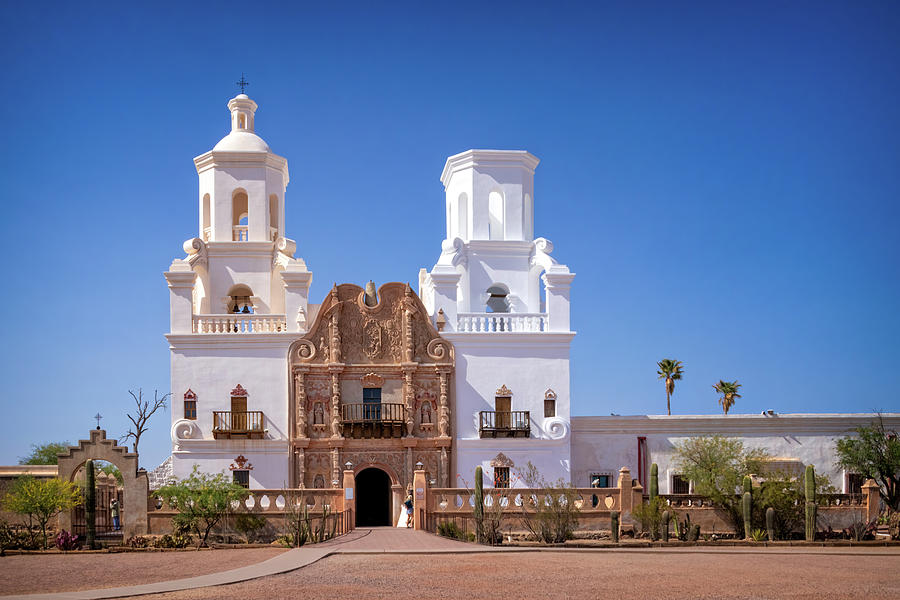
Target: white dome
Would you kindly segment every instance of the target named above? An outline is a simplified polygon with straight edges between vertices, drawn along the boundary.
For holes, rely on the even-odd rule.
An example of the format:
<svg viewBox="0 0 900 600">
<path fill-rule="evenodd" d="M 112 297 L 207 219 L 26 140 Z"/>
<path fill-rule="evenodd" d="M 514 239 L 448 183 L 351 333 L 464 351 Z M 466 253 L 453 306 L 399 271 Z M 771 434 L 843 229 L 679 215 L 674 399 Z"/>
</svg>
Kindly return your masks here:
<svg viewBox="0 0 900 600">
<path fill-rule="evenodd" d="M 254 133 L 247 131 L 232 131 L 216 144 L 212 151 L 258 152 L 269 152 L 269 147 L 263 139 Z"/>
</svg>

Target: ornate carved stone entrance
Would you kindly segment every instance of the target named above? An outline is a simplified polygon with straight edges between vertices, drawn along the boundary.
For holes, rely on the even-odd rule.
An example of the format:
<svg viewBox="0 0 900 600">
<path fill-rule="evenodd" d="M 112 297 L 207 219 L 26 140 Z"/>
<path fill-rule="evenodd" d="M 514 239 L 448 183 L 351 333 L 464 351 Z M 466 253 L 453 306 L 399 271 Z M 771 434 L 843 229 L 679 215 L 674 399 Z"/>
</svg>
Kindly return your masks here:
<svg viewBox="0 0 900 600">
<path fill-rule="evenodd" d="M 289 356 L 293 381 L 290 409 L 292 454 L 291 485 L 296 487 L 337 486 L 347 462 L 359 477 L 366 466 L 375 466 L 391 474 L 390 524 L 398 517 L 402 498 L 395 499 L 411 485 L 415 465 L 420 462 L 435 485 L 449 486 L 452 400 L 450 394 L 450 380 L 454 365 L 453 345 L 440 337 L 419 298 L 406 283 L 386 283 L 376 292 L 373 284 L 366 290 L 354 284 L 336 285 L 326 297 L 308 333 L 292 345 Z"/>
<path fill-rule="evenodd" d="M 355 483 L 357 497 L 356 502 L 356 527 L 379 526 L 388 526 L 392 525 L 391 496 L 391 478 L 386 472 L 376 467 L 368 467 L 356 474 Z"/>
</svg>

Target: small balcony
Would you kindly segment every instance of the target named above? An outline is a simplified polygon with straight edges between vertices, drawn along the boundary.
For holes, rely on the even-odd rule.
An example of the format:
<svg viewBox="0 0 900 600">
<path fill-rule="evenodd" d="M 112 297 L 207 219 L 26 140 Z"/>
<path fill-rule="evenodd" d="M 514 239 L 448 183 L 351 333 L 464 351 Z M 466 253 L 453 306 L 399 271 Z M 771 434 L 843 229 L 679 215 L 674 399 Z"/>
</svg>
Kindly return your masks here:
<svg viewBox="0 0 900 600">
<path fill-rule="evenodd" d="M 516 437 L 530 437 L 530 411 L 480 411 L 479 416 L 479 430 L 481 438 Z"/>
<path fill-rule="evenodd" d="M 459 313 L 457 317 L 457 331 L 461 333 L 505 333 L 528 332 L 542 332 L 547 331 L 547 313 Z"/>
<path fill-rule="evenodd" d="M 405 418 L 405 406 L 400 403 L 348 403 L 341 405 L 341 418 L 344 437 L 363 438 L 379 438 L 402 437 Z"/>
<path fill-rule="evenodd" d="M 213 435 L 215 439 L 230 439 L 234 438 L 261 439 L 265 436 L 263 411 L 213 411 Z"/>
<path fill-rule="evenodd" d="M 194 314 L 193 319 L 193 332 L 205 334 L 242 334 L 265 333 L 279 333 L 287 331 L 286 315 L 278 314 L 230 313 L 228 314 Z"/>
</svg>

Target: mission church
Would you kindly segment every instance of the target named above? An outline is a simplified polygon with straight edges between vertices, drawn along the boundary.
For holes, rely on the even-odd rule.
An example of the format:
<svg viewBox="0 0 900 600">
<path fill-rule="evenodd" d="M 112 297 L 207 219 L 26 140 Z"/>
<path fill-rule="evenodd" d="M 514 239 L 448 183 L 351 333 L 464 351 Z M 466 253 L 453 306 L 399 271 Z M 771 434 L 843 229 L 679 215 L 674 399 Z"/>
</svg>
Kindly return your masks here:
<svg viewBox="0 0 900 600">
<path fill-rule="evenodd" d="M 547 481 L 564 480 L 581 487 L 610 487 L 623 465 L 646 487 L 650 462 L 659 464 L 661 493 L 689 492 L 690 482 L 681 480 L 672 460 L 673 442 L 696 435 L 729 434 L 779 457 L 779 467 L 798 470 L 811 463 L 847 493 L 861 482 L 834 466 L 833 439 L 871 420 L 871 414 L 800 414 L 572 417 L 570 390 L 570 291 L 575 274 L 553 256 L 553 243 L 534 234 L 534 174 L 540 160 L 524 150 L 469 150 L 448 158 L 440 178 L 446 194 L 446 234 L 433 267 L 419 272 L 417 290 L 404 283 L 336 284 L 324 298 L 308 298 L 313 275 L 285 230 L 285 194 L 289 181 L 288 162 L 255 133 L 256 102 L 243 93 L 229 100 L 230 132 L 209 151 L 194 159 L 199 179 L 197 235 L 184 243 L 185 256 L 174 260 L 165 275 L 170 292 L 170 329 L 172 412 L 172 476 L 185 478 L 195 466 L 208 473 L 225 472 L 240 484 L 257 489 L 340 487 L 344 469 L 355 472 L 358 518 L 377 525 L 395 521 L 416 469 L 424 469 L 432 486 L 457 487 L 482 465 L 487 486 L 509 487 L 530 461 Z M 887 415 L 895 427 L 900 415 Z"/>
</svg>

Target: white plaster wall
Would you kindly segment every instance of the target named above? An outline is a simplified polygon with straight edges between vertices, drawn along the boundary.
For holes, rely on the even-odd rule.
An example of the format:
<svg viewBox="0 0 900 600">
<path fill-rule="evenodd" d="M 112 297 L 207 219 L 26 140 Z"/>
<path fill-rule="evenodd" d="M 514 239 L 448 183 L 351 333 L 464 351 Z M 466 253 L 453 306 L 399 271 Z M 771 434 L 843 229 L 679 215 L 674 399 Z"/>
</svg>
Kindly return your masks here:
<svg viewBox="0 0 900 600">
<path fill-rule="evenodd" d="M 463 487 L 467 482 L 470 488 L 474 483 L 475 468 L 480 465 L 483 469 L 485 487 L 492 487 L 493 469 L 489 463 L 501 452 L 515 465 L 510 469 L 511 487 L 527 487 L 520 478 L 530 461 L 537 468 L 541 476 L 549 483 L 555 483 L 560 479 L 568 483 L 571 477 L 570 468 L 570 438 L 559 440 L 544 440 L 507 438 L 487 439 L 482 440 L 456 440 L 455 445 L 455 472 L 458 476 L 455 483 L 451 481 L 451 486 Z"/>
<path fill-rule="evenodd" d="M 692 437 L 719 435 L 741 439 L 747 447 L 764 449 L 774 457 L 797 459 L 804 465 L 814 465 L 817 474 L 826 475 L 839 492 L 845 491 L 846 478 L 843 470 L 835 466 L 834 440 L 851 433 L 853 428 L 871 422 L 873 416 L 868 414 L 798 415 L 767 416 L 757 415 L 578 417 L 573 418 L 572 453 L 573 477 L 577 486 L 588 485 L 590 472 L 615 473 L 623 466 L 628 466 L 634 478 L 638 477 L 638 436 L 647 437 L 648 464 L 656 462 L 659 468 L 660 493 L 671 493 L 672 475 L 677 473 L 674 457 L 674 444 Z M 900 426 L 900 415 L 889 417 L 895 427 Z"/>
<path fill-rule="evenodd" d="M 461 296 L 468 308 L 460 308 L 461 312 L 486 312 L 487 288 L 494 284 L 503 284 L 509 287 L 511 312 L 526 313 L 534 313 L 541 312 L 539 292 L 539 273 L 530 268 L 530 256 L 532 252 L 532 244 L 525 242 L 472 242 L 467 247 L 467 266 L 462 275 L 469 293 L 468 298 Z"/>
<path fill-rule="evenodd" d="M 211 474 L 223 472 L 231 478 L 229 466 L 234 464 L 236 456 L 243 456 L 254 467 L 249 470 L 250 489 L 280 489 L 288 487 L 288 448 L 286 443 L 273 444 L 260 442 L 255 440 L 231 440 L 229 444 L 220 445 L 216 448 L 198 447 L 173 452 L 173 473 L 176 478 L 183 478 L 191 474 L 194 465 L 198 465 L 201 472 Z"/>
<path fill-rule="evenodd" d="M 284 307 L 284 285 L 273 285 L 272 249 L 251 247 L 252 242 L 235 242 L 224 249 L 210 246 L 208 271 L 210 284 L 209 303 L 213 314 L 220 314 L 228 312 L 221 300 L 227 296 L 232 286 L 239 284 L 246 284 L 259 299 L 254 308 L 255 312 L 262 314 L 272 313 L 273 304 Z M 273 302 L 272 292 L 279 294 L 279 298 Z"/>
</svg>

